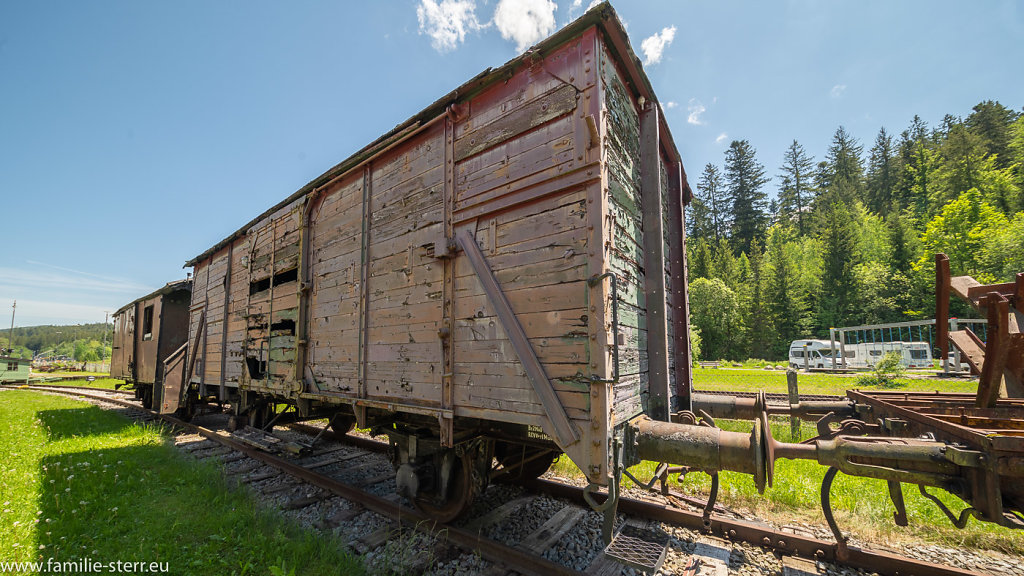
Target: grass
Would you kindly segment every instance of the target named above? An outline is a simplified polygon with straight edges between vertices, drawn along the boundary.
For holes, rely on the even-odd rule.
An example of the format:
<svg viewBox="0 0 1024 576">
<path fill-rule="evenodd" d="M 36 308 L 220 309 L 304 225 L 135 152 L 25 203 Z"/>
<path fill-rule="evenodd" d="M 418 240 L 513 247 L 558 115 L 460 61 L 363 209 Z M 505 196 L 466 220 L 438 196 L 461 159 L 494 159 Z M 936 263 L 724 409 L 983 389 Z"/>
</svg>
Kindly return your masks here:
<svg viewBox="0 0 1024 576">
<path fill-rule="evenodd" d="M 116 413 L 70 399 L 27 391 L 13 390 L 0 392 L 0 490 L 0 562 L 92 560 L 102 562 L 126 561 L 165 562 L 171 573 L 209 575 L 365 573 L 363 565 L 332 542 L 255 505 L 249 493 L 228 490 L 216 466 L 188 460 L 174 448 L 166 429 L 134 423 Z"/>
<path fill-rule="evenodd" d="M 695 368 L 693 372 L 694 390 L 757 391 L 762 389 L 768 392 L 786 393 L 788 390 L 785 370 L 779 371 L 748 369 L 710 368 Z M 845 395 L 846 390 L 855 388 L 866 389 L 878 389 L 866 385 L 866 381 L 861 379 L 862 375 L 843 375 L 808 373 L 798 373 L 798 386 L 801 394 L 826 394 Z M 959 379 L 921 378 L 900 378 L 896 380 L 896 386 L 884 388 L 905 391 L 932 391 L 974 393 L 977 389 L 977 380 L 964 378 Z"/>
</svg>

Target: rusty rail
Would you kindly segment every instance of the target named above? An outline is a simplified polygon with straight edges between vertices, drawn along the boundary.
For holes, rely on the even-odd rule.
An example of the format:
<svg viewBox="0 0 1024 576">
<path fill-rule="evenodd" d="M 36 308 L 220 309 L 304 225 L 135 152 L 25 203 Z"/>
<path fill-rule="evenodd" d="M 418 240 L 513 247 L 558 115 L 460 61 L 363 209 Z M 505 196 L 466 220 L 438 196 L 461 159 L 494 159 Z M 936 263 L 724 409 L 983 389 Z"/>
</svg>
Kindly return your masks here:
<svg viewBox="0 0 1024 576">
<path fill-rule="evenodd" d="M 234 440 L 226 434 L 182 421 L 172 416 L 159 414 L 128 401 L 72 390 L 67 393 L 144 411 L 167 422 L 221 444 L 343 498 L 359 503 L 369 510 L 387 517 L 403 527 L 413 529 L 431 536 L 444 539 L 466 550 L 475 551 L 491 562 L 511 567 L 521 574 L 540 576 L 554 575 L 577 576 L 580 572 L 543 558 L 483 537 L 475 533 L 450 525 L 438 523 L 419 512 L 325 476 L 253 447 Z M 64 392 L 58 388 L 29 386 L 28 389 L 52 392 Z M 386 444 L 375 442 L 386 448 Z"/>
</svg>

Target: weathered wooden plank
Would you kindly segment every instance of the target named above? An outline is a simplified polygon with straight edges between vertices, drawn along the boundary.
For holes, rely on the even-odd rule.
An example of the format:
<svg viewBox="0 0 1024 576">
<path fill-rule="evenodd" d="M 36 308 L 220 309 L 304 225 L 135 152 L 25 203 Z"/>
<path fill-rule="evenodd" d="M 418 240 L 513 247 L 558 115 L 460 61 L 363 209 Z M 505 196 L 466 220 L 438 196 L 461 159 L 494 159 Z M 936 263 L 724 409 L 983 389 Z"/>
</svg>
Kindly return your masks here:
<svg viewBox="0 0 1024 576">
<path fill-rule="evenodd" d="M 506 290 L 505 293 L 514 311 L 518 314 L 557 311 L 578 311 L 577 316 L 585 314 L 586 297 L 588 289 L 585 281 L 551 285 L 541 290 L 531 288 Z M 493 316 L 493 309 L 488 303 L 486 296 L 482 292 L 474 293 L 467 290 L 457 293 L 454 310 L 455 316 L 459 318 Z"/>
<path fill-rule="evenodd" d="M 545 366 L 556 364 L 587 364 L 587 340 L 583 337 L 575 339 L 553 339 L 545 338 L 531 339 L 532 344 L 537 352 L 538 357 Z M 508 340 L 461 342 L 457 350 L 457 358 L 460 366 L 476 363 L 508 362 L 515 358 L 515 352 Z"/>
<path fill-rule="evenodd" d="M 474 97 L 471 116 L 455 125 L 455 137 L 460 138 L 532 102 L 559 87 L 565 85 L 563 81 L 548 73 L 547 65 L 543 65 L 535 68 L 520 70 L 512 81 L 517 84 L 496 86 Z M 548 57 L 547 63 L 558 56 L 553 54 Z"/>
<path fill-rule="evenodd" d="M 501 379 L 508 379 L 509 386 L 519 386 L 518 382 L 527 376 L 522 364 L 513 356 L 492 362 L 457 362 L 457 370 L 464 374 L 474 376 L 494 376 Z M 590 374 L 586 363 L 574 362 L 546 362 L 542 361 L 549 378 L 553 380 L 564 378 L 574 382 L 585 381 L 579 388 L 589 392 L 589 383 L 586 374 Z M 461 359 L 461 355 L 456 357 Z"/>
<path fill-rule="evenodd" d="M 576 526 L 576 525 L 586 514 L 586 509 L 576 506 L 566 506 L 554 515 L 540 527 L 519 543 L 518 547 L 536 554 L 541 554 Z"/>
<path fill-rule="evenodd" d="M 571 112 L 576 106 L 576 88 L 570 85 L 564 85 L 551 93 L 538 98 L 532 102 L 513 112 L 502 116 L 493 122 L 486 124 L 464 134 L 455 141 L 455 158 L 456 162 L 513 138 L 517 135 Z"/>
<path fill-rule="evenodd" d="M 479 156 L 461 163 L 457 166 L 458 200 L 464 202 L 495 187 L 519 180 L 556 166 L 574 163 L 573 136 L 574 118 L 567 117 L 516 139 L 510 140 Z"/>
<path fill-rule="evenodd" d="M 519 314 L 517 317 L 527 336 L 531 340 L 538 338 L 574 338 L 586 336 L 587 319 L 586 314 L 574 314 L 575 311 L 556 311 Z M 463 318 L 456 318 L 454 332 L 456 342 L 487 340 L 506 340 L 508 335 L 495 314 L 481 317 Z"/>
</svg>

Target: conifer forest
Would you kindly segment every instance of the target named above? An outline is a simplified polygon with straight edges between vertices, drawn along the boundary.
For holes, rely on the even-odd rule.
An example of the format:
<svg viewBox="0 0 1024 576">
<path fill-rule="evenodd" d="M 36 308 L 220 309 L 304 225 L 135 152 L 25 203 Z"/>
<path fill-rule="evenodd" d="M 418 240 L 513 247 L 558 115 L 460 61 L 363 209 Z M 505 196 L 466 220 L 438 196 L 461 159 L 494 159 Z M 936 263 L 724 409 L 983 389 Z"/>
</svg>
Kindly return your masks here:
<svg viewBox="0 0 1024 576">
<path fill-rule="evenodd" d="M 691 321 L 702 359 L 785 358 L 791 341 L 803 337 L 827 337 L 831 327 L 934 318 L 934 253 L 943 252 L 949 255 L 952 275 L 971 275 L 983 283 L 1009 282 L 1024 269 L 1024 115 L 993 100 L 979 103 L 964 117 L 948 115 L 932 127 L 916 115 L 900 133 L 883 128 L 867 142 L 839 126 L 826 150 L 812 152 L 793 139 L 778 166 L 766 166 L 758 159 L 754 145 L 746 140 L 732 140 L 720 165 L 710 163 L 688 176 L 695 196 L 687 215 Z M 971 317 L 969 309 L 954 301 L 952 316 Z"/>
</svg>

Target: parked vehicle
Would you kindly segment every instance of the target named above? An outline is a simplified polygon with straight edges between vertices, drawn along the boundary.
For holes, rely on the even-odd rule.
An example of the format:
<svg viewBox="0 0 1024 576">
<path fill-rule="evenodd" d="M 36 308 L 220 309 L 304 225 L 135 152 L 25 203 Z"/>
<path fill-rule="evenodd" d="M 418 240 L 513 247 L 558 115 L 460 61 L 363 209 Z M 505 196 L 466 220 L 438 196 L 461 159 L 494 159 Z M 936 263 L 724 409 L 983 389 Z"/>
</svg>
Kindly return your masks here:
<svg viewBox="0 0 1024 576">
<path fill-rule="evenodd" d="M 793 341 L 790 346 L 789 357 L 789 366 L 795 369 L 825 369 L 833 367 L 833 356 L 835 360 L 835 367 L 839 368 L 843 366 L 841 353 L 838 349 L 834 350 L 830 341 L 826 340 L 803 339 Z"/>
<path fill-rule="evenodd" d="M 123 306 L 113 316 L 113 334 L 110 373 L 111 377 L 125 380 L 147 409 L 161 403 L 165 373 L 164 361 L 185 344 L 188 337 L 188 309 L 191 297 L 191 280 L 171 282 L 154 292 Z"/>
<path fill-rule="evenodd" d="M 846 353 L 847 361 L 846 366 L 851 368 L 872 369 L 888 354 L 894 352 L 899 355 L 901 365 L 908 369 L 930 369 L 934 367 L 929 342 L 910 342 L 896 341 L 894 342 L 867 342 L 844 346 L 843 349 Z"/>
</svg>

